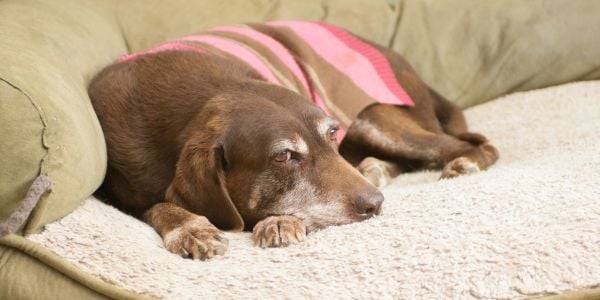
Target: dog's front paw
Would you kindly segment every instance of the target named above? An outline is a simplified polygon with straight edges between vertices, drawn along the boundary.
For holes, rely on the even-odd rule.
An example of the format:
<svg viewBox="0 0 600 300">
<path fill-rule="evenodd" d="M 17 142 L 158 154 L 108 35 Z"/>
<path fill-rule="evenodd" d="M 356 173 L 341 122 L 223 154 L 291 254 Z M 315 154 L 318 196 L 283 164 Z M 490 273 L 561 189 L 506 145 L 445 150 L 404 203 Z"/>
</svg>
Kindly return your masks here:
<svg viewBox="0 0 600 300">
<path fill-rule="evenodd" d="M 220 235 L 223 234 L 204 217 L 200 216 L 196 216 L 191 220 L 184 223 L 184 224 L 169 231 L 163 236 L 164 244 L 169 251 L 184 257 L 190 257 L 194 259 L 206 260 L 218 255 L 224 254 L 228 245 L 228 240 Z"/>
<path fill-rule="evenodd" d="M 253 237 L 255 245 L 262 247 L 260 248 L 273 247 L 285 247 L 289 245 L 299 243 L 305 240 L 306 234 L 306 227 L 302 220 L 292 216 L 287 216 L 273 216 L 265 218 L 256 224 L 253 229 Z"/>
<path fill-rule="evenodd" d="M 480 170 L 479 166 L 473 161 L 466 157 L 458 157 L 450 162 L 443 168 L 440 180 L 441 179 L 446 179 L 453 178 L 458 176 L 471 174 L 479 172 Z"/>
</svg>

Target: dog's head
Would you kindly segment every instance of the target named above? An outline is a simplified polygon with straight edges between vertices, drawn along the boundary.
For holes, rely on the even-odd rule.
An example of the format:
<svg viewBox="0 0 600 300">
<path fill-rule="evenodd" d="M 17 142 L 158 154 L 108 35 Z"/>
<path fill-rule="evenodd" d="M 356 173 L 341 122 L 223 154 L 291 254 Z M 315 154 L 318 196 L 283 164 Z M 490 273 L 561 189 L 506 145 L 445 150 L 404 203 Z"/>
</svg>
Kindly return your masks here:
<svg viewBox="0 0 600 300">
<path fill-rule="evenodd" d="M 379 213 L 383 199 L 383 195 L 339 155 L 336 137 L 339 124 L 307 100 L 286 89 L 265 84 L 259 84 L 246 90 L 219 95 L 210 100 L 186 130 L 184 144 L 178 164 L 178 170 L 175 179 L 167 192 L 167 197 L 205 215 L 216 225 L 224 229 L 236 229 L 249 228 L 262 219 L 272 215 L 292 215 L 302 219 L 309 230 L 360 221 Z"/>
</svg>

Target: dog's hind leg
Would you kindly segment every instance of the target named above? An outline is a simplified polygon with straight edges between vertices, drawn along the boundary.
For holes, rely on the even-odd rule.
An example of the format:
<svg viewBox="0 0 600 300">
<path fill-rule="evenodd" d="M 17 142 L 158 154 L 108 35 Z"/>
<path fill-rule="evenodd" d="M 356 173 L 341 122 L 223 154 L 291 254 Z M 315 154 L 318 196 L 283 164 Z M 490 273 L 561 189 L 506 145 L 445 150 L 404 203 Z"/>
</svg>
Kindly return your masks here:
<svg viewBox="0 0 600 300">
<path fill-rule="evenodd" d="M 434 90 L 429 87 L 429 91 L 434 101 L 435 114 L 441 127 L 444 132 L 457 138 L 475 145 L 482 145 L 487 143 L 488 141 L 486 137 L 480 134 L 471 132 L 468 131 L 468 127 L 462 111 L 458 106 L 446 99 Z"/>
<path fill-rule="evenodd" d="M 346 144 L 339 149 L 341 153 L 358 161 L 357 165 L 365 158 L 369 156 L 398 164 L 398 170 L 411 170 L 425 168 L 443 169 L 441 178 L 450 178 L 486 169 L 498 159 L 498 152 L 494 147 L 488 144 L 484 137 L 464 131 L 454 131 L 454 135 L 444 132 L 434 132 L 423 128 L 402 110 L 392 107 L 381 106 L 373 108 L 371 118 L 353 123 L 348 133 Z M 459 118 L 452 129 L 461 129 L 463 123 Z M 387 110 L 386 118 L 377 118 L 373 115 L 378 111 L 378 115 L 383 115 Z M 360 153 L 371 153 L 360 158 Z"/>
<path fill-rule="evenodd" d="M 486 137 L 477 133 L 469 132 L 465 118 L 461 109 L 430 88 L 430 93 L 433 97 L 435 110 L 436 115 L 441 126 L 445 133 L 465 142 L 472 144 L 473 148 L 462 153 L 444 166 L 441 178 L 450 178 L 465 174 L 473 173 L 485 169 L 496 161 L 499 156 L 498 152 L 495 147 L 489 144 Z"/>
</svg>

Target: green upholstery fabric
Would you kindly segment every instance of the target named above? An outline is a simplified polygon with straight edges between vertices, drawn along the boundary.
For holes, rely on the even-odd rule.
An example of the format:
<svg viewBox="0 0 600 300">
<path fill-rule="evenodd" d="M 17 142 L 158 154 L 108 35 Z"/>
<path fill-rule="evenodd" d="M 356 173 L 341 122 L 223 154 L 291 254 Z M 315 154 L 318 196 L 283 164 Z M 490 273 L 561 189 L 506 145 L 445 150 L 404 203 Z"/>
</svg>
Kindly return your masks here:
<svg viewBox="0 0 600 300">
<path fill-rule="evenodd" d="M 150 297 L 136 294 L 115 287 L 99 279 L 81 271 L 72 265 L 66 262 L 50 251 L 18 235 L 8 235 L 0 239 L 0 299 L 150 299 Z"/>
<path fill-rule="evenodd" d="M 468 0 L 434 1 L 405 0 L 403 4 L 396 33 L 391 45 L 408 59 L 423 78 L 442 94 L 463 107 L 479 104 L 510 92 L 529 90 L 579 80 L 588 80 L 600 78 L 600 45 L 597 32 L 600 25 L 600 2 L 592 0 L 571 1 L 567 0 L 530 0 L 526 1 L 514 0 L 492 1 Z"/>
<path fill-rule="evenodd" d="M 215 1 L 211 0 L 77 0 L 1 0 L 0 5 L 0 170 L 0 224 L 16 209 L 36 176 L 44 173 L 56 182 L 51 192 L 42 197 L 22 231 L 26 234 L 40 230 L 44 225 L 69 213 L 100 185 L 106 168 L 106 150 L 102 133 L 86 92 L 86 88 L 94 74 L 125 52 L 140 50 L 167 39 L 195 32 L 214 25 L 281 19 L 303 19 L 324 20 L 345 27 L 361 36 L 381 44 L 393 47 L 408 59 L 427 82 L 446 97 L 464 107 L 480 103 L 509 92 L 532 89 L 572 81 L 600 78 L 600 44 L 597 39 L 597 30 L 600 26 L 600 0 L 528 0 L 481 1 L 477 0 L 434 1 L 430 0 L 400 0 L 392 4 L 384 0 L 252 0 Z M 7 273 L 0 273 L 0 291 L 5 287 Z"/>
<path fill-rule="evenodd" d="M 2 122 L 0 128 L 0 137 L 2 142 L 0 146 L 0 197 L 0 222 L 16 209 L 20 200 L 26 193 L 33 180 L 38 174 L 41 161 L 45 156 L 45 151 L 41 138 L 20 138 L 24 137 L 41 137 L 43 128 L 40 117 L 36 108 L 24 94 L 13 86 L 0 79 L 0 118 Z"/>
<path fill-rule="evenodd" d="M 126 52 L 126 48 L 115 21 L 102 6 L 91 7 L 92 1 L 1 1 L 0 6 L 0 34 L 3 38 L 0 48 L 0 94 L 1 98 L 0 123 L 0 164 L 2 170 L 0 174 L 0 223 L 13 210 L 25 194 L 27 187 L 39 173 L 47 174 L 56 182 L 53 190 L 39 202 L 25 230 L 31 232 L 71 211 L 98 186 L 104 175 L 106 160 L 106 152 L 100 127 L 88 99 L 86 87 L 91 78 L 100 68 L 109 63 L 120 53 Z"/>
<path fill-rule="evenodd" d="M 0 276 L 5 282 L 0 290 L 0 299 L 109 299 L 81 285 L 52 268 L 21 252 L 20 251 L 0 246 Z"/>
</svg>

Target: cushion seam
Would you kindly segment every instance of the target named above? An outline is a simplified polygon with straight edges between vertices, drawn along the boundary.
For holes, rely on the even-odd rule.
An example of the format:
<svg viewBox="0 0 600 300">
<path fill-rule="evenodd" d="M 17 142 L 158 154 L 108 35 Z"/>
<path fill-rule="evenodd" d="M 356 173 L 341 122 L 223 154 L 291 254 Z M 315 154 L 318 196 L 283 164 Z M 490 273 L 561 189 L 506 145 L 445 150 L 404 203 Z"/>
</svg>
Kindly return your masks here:
<svg viewBox="0 0 600 300">
<path fill-rule="evenodd" d="M 41 139 L 41 145 L 44 153 L 38 166 L 38 170 L 36 176 L 44 175 L 49 176 L 47 166 L 51 158 L 50 148 L 49 143 L 48 132 L 49 128 L 47 118 L 43 109 L 34 101 L 32 97 L 27 94 L 24 90 L 17 85 L 11 82 L 3 77 L 0 77 L 0 81 L 4 82 L 27 98 L 29 102 L 37 112 L 39 118 L 42 126 Z M 36 217 L 35 216 L 40 204 L 39 200 L 23 226 L 21 226 L 21 230 L 27 231 L 26 227 L 28 227 L 32 217 Z M 46 193 L 46 197 L 48 196 Z"/>
<path fill-rule="evenodd" d="M 13 249 L 40 262 L 45 265 L 71 279 L 75 282 L 89 289 L 110 299 L 155 299 L 148 295 L 136 293 L 105 281 L 97 277 L 83 271 L 50 250 L 21 236 L 13 234 L 0 238 L 0 245 Z"/>
<path fill-rule="evenodd" d="M 28 99 L 30 103 L 35 109 L 37 112 L 39 117 L 42 124 L 42 132 L 41 136 L 42 138 L 41 143 L 43 148 L 45 152 L 44 156 L 42 158 L 39 168 L 38 176 L 43 173 L 47 173 L 47 170 L 44 169 L 45 162 L 49 160 L 50 153 L 48 143 L 48 136 L 47 138 L 48 126 L 47 118 L 44 112 L 40 106 L 36 104 L 34 100 L 22 89 L 4 78 L 0 77 L 0 81 L 4 82 L 20 93 Z"/>
</svg>

